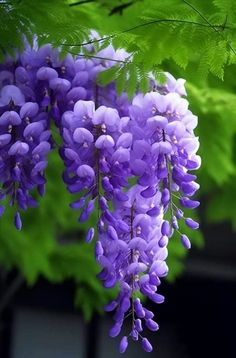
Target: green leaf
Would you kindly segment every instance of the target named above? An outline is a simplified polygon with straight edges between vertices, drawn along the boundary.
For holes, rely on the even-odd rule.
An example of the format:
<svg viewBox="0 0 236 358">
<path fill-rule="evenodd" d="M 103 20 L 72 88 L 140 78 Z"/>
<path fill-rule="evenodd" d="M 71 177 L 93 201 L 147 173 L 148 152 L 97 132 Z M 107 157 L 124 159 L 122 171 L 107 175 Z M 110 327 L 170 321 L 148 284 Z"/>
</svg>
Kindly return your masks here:
<svg viewBox="0 0 236 358">
<path fill-rule="evenodd" d="M 101 85 L 106 85 L 112 82 L 116 78 L 117 70 L 118 66 L 114 66 L 104 71 L 100 72 L 97 78 L 98 83 L 103 84 Z"/>
</svg>

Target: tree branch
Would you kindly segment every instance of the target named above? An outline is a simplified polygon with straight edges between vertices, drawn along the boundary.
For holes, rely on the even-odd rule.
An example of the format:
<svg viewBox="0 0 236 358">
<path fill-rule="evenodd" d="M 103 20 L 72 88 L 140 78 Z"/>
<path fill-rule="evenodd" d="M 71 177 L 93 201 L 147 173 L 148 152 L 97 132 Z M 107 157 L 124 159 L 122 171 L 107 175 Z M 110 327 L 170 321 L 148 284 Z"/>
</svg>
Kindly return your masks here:
<svg viewBox="0 0 236 358">
<path fill-rule="evenodd" d="M 67 44 L 69 43 L 63 44 L 59 44 L 65 46 L 82 47 L 90 44 L 102 42 L 106 40 L 109 40 L 124 33 L 127 33 L 137 29 L 155 24 L 168 22 L 169 23 L 173 22 L 174 23 L 180 23 L 198 26 L 208 28 L 212 28 L 214 25 L 214 28 L 222 28 L 222 25 L 217 25 L 207 24 L 199 22 L 180 19 L 155 19 L 157 20 L 152 20 L 148 22 L 137 25 L 119 32 L 114 34 L 97 39 L 93 39 L 79 44 Z M 224 28 L 226 28 L 230 29 L 230 27 L 224 26 Z"/>
<path fill-rule="evenodd" d="M 73 3 L 69 4 L 70 7 L 81 5 L 89 3 L 94 2 L 94 0 L 83 0 Z"/>
<path fill-rule="evenodd" d="M 134 1 L 130 1 L 130 2 L 122 4 L 117 6 L 112 9 L 111 10 L 109 14 L 109 16 L 113 15 L 117 13 L 118 13 L 122 14 L 123 10 L 127 9 L 129 7 L 133 4 L 134 4 Z"/>
<path fill-rule="evenodd" d="M 70 53 L 79 57 L 85 57 L 103 60 L 112 61 L 118 63 L 126 64 L 130 61 L 125 60 L 127 61 L 121 60 L 113 59 L 105 57 L 98 56 L 94 55 L 84 54 L 78 54 L 73 52 L 69 50 L 69 54 Z"/>
</svg>

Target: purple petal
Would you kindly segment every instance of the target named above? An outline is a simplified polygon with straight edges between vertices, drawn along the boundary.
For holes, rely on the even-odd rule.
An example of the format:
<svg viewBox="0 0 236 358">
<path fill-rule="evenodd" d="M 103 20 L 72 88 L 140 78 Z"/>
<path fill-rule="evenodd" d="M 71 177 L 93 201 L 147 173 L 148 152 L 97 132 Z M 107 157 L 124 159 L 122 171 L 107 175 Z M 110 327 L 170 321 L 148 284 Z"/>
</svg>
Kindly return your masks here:
<svg viewBox="0 0 236 358">
<path fill-rule="evenodd" d="M 70 206 L 72 209 L 80 209 L 85 205 L 86 201 L 86 200 L 83 196 L 82 198 L 78 200 L 71 203 Z"/>
<path fill-rule="evenodd" d="M 157 116 L 154 116 L 148 119 L 147 122 L 148 128 L 149 126 L 152 130 L 156 130 L 157 128 L 164 129 L 168 123 L 167 117 L 166 119 L 165 117 L 156 115 Z"/>
<path fill-rule="evenodd" d="M 155 216 L 153 217 L 158 216 L 159 216 L 159 215 L 161 211 L 160 207 L 153 207 L 153 208 L 147 211 L 147 214 L 150 216 Z"/>
<path fill-rule="evenodd" d="M 146 321 L 146 325 L 149 330 L 153 331 L 157 331 L 159 329 L 159 325 L 153 320 L 151 319 L 147 319 Z"/>
<path fill-rule="evenodd" d="M 19 230 L 21 230 L 22 226 L 22 223 L 21 218 L 19 212 L 16 212 L 14 220 L 16 229 Z"/>
<path fill-rule="evenodd" d="M 118 240 L 118 235 L 115 229 L 110 225 L 109 225 L 107 230 L 109 237 L 113 240 Z"/>
<path fill-rule="evenodd" d="M 181 190 L 182 190 L 184 194 L 191 196 L 198 190 L 200 186 L 198 186 L 200 185 L 194 182 L 183 182 L 181 185 Z"/>
<path fill-rule="evenodd" d="M 145 313 L 142 305 L 139 298 L 136 298 L 134 301 L 134 308 L 135 312 L 139 318 L 143 318 L 145 317 Z"/>
<path fill-rule="evenodd" d="M 120 308 L 121 312 L 126 313 L 129 309 L 131 305 L 130 300 L 130 298 L 125 296 L 122 300 L 120 304 Z"/>
<path fill-rule="evenodd" d="M 145 352 L 150 352 L 154 349 L 153 348 L 151 344 L 148 340 L 147 338 L 143 338 L 142 341 L 142 348 L 143 348 Z"/>
<path fill-rule="evenodd" d="M 6 145 L 10 143 L 11 139 L 11 135 L 9 134 L 3 134 L 1 135 L 0 136 L 0 148 L 5 146 Z"/>
<path fill-rule="evenodd" d="M 32 170 L 31 175 L 34 176 L 43 171 L 46 169 L 48 163 L 46 163 L 48 162 L 44 160 L 39 162 L 34 166 L 34 168 Z"/>
<path fill-rule="evenodd" d="M 135 262 L 131 263 L 128 267 L 127 272 L 130 274 L 135 275 L 141 272 L 145 272 L 147 270 L 147 266 L 144 263 Z"/>
<path fill-rule="evenodd" d="M 169 221 L 165 220 L 162 224 L 161 228 L 161 232 L 163 236 L 169 236 L 171 231 Z"/>
<path fill-rule="evenodd" d="M 143 330 L 142 326 L 142 322 L 141 319 L 136 319 L 135 322 L 135 328 L 138 332 L 142 332 Z"/>
<path fill-rule="evenodd" d="M 103 123 L 108 126 L 114 126 L 114 125 L 119 123 L 120 119 L 119 115 L 116 109 L 110 108 L 104 106 L 100 106 L 95 112 L 92 120 L 94 125 L 98 125 Z"/>
<path fill-rule="evenodd" d="M 0 217 L 4 214 L 5 210 L 5 207 L 4 207 L 0 205 Z"/>
<path fill-rule="evenodd" d="M 44 141 L 42 142 L 38 145 L 36 146 L 32 152 L 33 156 L 37 155 L 41 156 L 45 156 L 50 150 L 51 149 L 51 145 L 48 142 Z"/>
<path fill-rule="evenodd" d="M 98 258 L 103 255 L 104 251 L 102 245 L 100 241 L 97 241 L 96 244 L 95 251 L 96 259 L 100 259 Z"/>
<path fill-rule="evenodd" d="M 3 86 L 12 84 L 14 81 L 14 77 L 12 72 L 4 70 L 0 71 L 0 87 L 2 88 Z"/>
<path fill-rule="evenodd" d="M 74 102 L 74 103 L 78 101 L 79 100 L 83 100 L 85 99 L 87 95 L 87 91 L 82 87 L 73 87 L 67 94 L 67 101 L 70 102 Z"/>
<path fill-rule="evenodd" d="M 73 134 L 73 138 L 75 142 L 80 144 L 87 143 L 92 143 L 94 140 L 94 138 L 91 132 L 85 128 L 76 128 Z"/>
<path fill-rule="evenodd" d="M 147 162 L 146 164 L 143 160 L 139 159 L 134 159 L 136 160 L 131 160 L 130 165 L 131 168 L 134 175 L 138 175 L 139 176 L 143 175 L 145 173 L 147 166 Z"/>
<path fill-rule="evenodd" d="M 168 267 L 165 261 L 159 260 L 157 260 L 153 262 L 150 269 L 150 273 L 155 272 L 155 274 L 159 277 L 165 277 L 167 275 L 168 271 Z"/>
<path fill-rule="evenodd" d="M 140 237 L 135 237 L 130 240 L 129 245 L 128 245 L 130 249 L 135 249 L 140 250 L 142 251 L 146 249 L 147 245 L 146 241 Z"/>
<path fill-rule="evenodd" d="M 156 193 L 157 191 L 156 187 L 151 186 L 147 188 L 141 192 L 141 195 L 145 198 L 149 198 L 153 197 Z"/>
<path fill-rule="evenodd" d="M 95 177 L 95 173 L 92 167 L 88 165 L 84 164 L 84 165 L 79 166 L 77 170 L 77 175 L 81 178 L 91 178 L 91 179 Z"/>
<path fill-rule="evenodd" d="M 117 306 L 118 305 L 116 301 L 112 301 L 104 307 L 104 309 L 106 312 L 110 312 L 114 310 Z"/>
<path fill-rule="evenodd" d="M 168 124 L 165 129 L 165 131 L 169 136 L 173 136 L 174 135 L 178 138 L 179 138 L 184 135 L 185 131 L 186 131 L 185 127 L 183 123 L 179 121 L 175 121 L 168 123 Z"/>
<path fill-rule="evenodd" d="M 80 100 L 76 102 L 74 106 L 74 113 L 79 116 L 85 121 L 92 118 L 95 110 L 95 105 L 93 101 L 86 101 Z"/>
<path fill-rule="evenodd" d="M 0 106 L 4 106 L 9 104 L 12 100 L 14 104 L 18 106 L 22 106 L 25 102 L 25 98 L 19 88 L 13 85 L 7 85 L 3 87 L 1 91 L 0 102 Z"/>
<path fill-rule="evenodd" d="M 39 80 L 49 81 L 53 79 L 58 78 L 58 74 L 56 70 L 52 68 L 48 67 L 42 67 L 37 71 L 36 75 Z"/>
<path fill-rule="evenodd" d="M 125 202 L 125 201 L 129 200 L 128 194 L 127 196 L 125 193 L 118 189 L 115 189 L 114 192 L 114 196 L 117 200 L 121 202 Z"/>
<path fill-rule="evenodd" d="M 160 240 L 158 241 L 158 245 L 162 248 L 166 246 L 167 246 L 168 242 L 169 241 L 168 236 L 164 236 L 166 235 L 162 236 Z"/>
<path fill-rule="evenodd" d="M 199 228 L 199 223 L 190 218 L 186 218 L 185 221 L 186 225 L 192 229 L 194 229 L 194 230 Z"/>
<path fill-rule="evenodd" d="M 25 138 L 33 136 L 34 137 L 38 137 L 43 132 L 44 128 L 43 124 L 40 122 L 35 122 L 28 124 L 24 130 L 23 135 Z"/>
<path fill-rule="evenodd" d="M 128 344 L 128 340 L 127 336 L 125 336 L 121 339 L 119 347 L 119 351 L 121 354 L 125 352 L 127 350 Z"/>
<path fill-rule="evenodd" d="M 145 309 L 147 308 L 144 308 L 145 314 L 145 318 L 147 319 L 155 317 L 154 316 L 153 312 L 150 312 L 152 311 Z"/>
<path fill-rule="evenodd" d="M 8 152 L 8 153 L 10 156 L 17 155 L 24 155 L 28 153 L 29 149 L 29 145 L 27 143 L 18 141 L 14 143 L 10 148 Z"/>
<path fill-rule="evenodd" d="M 184 214 L 182 210 L 181 209 L 177 209 L 175 213 L 177 219 L 181 219 L 182 218 Z"/>
<path fill-rule="evenodd" d="M 165 299 L 163 295 L 155 293 L 152 294 L 148 297 L 154 302 L 158 304 L 159 304 L 163 303 Z"/>
<path fill-rule="evenodd" d="M 112 157 L 113 161 L 116 162 L 122 163 L 127 162 L 130 160 L 130 152 L 127 148 L 123 148 L 121 147 L 117 149 L 114 153 Z"/>
<path fill-rule="evenodd" d="M 3 125 L 3 126 L 14 125 L 20 125 L 22 121 L 18 113 L 14 111 L 5 111 L 0 118 L 0 126 Z"/>
<path fill-rule="evenodd" d="M 130 147 L 132 143 L 133 135 L 130 133 L 125 133 L 121 134 L 117 141 L 116 146 L 119 147 L 121 146 L 125 148 L 129 148 Z"/>
<path fill-rule="evenodd" d="M 72 81 L 72 85 L 75 86 L 83 86 L 87 84 L 88 80 L 88 72 L 86 71 L 80 71 L 80 72 L 76 74 Z"/>
<path fill-rule="evenodd" d="M 86 242 L 89 243 L 93 240 L 95 231 L 94 232 L 94 228 L 90 228 L 87 233 L 86 236 Z"/>
<path fill-rule="evenodd" d="M 25 83 L 29 81 L 29 75 L 24 67 L 20 66 L 16 68 L 15 72 L 15 76 L 16 82 Z"/>
<path fill-rule="evenodd" d="M 188 237 L 184 234 L 182 235 L 181 236 L 181 242 L 186 249 L 190 249 L 191 247 L 191 243 Z"/>
<path fill-rule="evenodd" d="M 198 207 L 200 204 L 200 202 L 199 201 L 195 201 L 188 199 L 190 198 L 184 197 L 180 199 L 180 204 L 185 208 L 193 209 Z"/>
<path fill-rule="evenodd" d="M 117 322 L 118 323 L 114 323 L 116 324 L 110 329 L 109 333 L 110 337 L 114 337 L 118 336 L 121 330 L 121 324 Z"/>
<path fill-rule="evenodd" d="M 31 117 L 29 118 L 36 116 L 39 110 L 39 107 L 37 103 L 31 102 L 27 102 L 21 107 L 20 112 L 20 116 L 22 119 L 26 117 Z"/>
<path fill-rule="evenodd" d="M 112 191 L 113 191 L 113 186 L 112 186 L 108 177 L 104 177 L 102 180 L 102 186 L 104 190 L 109 192 Z"/>
<path fill-rule="evenodd" d="M 51 89 L 55 90 L 54 91 L 63 93 L 68 91 L 70 88 L 71 87 L 71 83 L 67 80 L 62 78 L 55 78 L 51 80 L 50 80 L 49 84 Z"/>
<path fill-rule="evenodd" d="M 109 135 L 101 135 L 96 141 L 95 143 L 95 147 L 99 149 L 106 148 L 110 148 L 114 147 L 115 144 L 113 138 Z"/>
<path fill-rule="evenodd" d="M 74 161 L 79 159 L 79 155 L 72 149 L 68 148 L 65 148 L 64 153 L 67 159 Z"/>
<path fill-rule="evenodd" d="M 168 189 L 166 188 L 165 187 L 162 193 L 161 200 L 161 201 L 164 206 L 165 206 L 169 203 L 170 199 L 170 193 Z"/>
<path fill-rule="evenodd" d="M 164 154 L 170 154 L 172 151 L 172 146 L 169 142 L 165 141 L 162 141 L 158 143 L 159 145 L 159 153 Z"/>
</svg>

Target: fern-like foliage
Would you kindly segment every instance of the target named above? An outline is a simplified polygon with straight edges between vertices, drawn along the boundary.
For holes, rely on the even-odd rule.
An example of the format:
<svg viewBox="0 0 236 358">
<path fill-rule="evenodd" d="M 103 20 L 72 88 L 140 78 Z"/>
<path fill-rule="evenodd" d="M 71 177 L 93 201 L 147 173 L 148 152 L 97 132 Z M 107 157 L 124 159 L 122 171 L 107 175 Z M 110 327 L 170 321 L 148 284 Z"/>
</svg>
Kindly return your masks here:
<svg viewBox="0 0 236 358">
<path fill-rule="evenodd" d="M 132 54 L 132 60 L 128 59 L 126 63 L 121 63 L 117 68 L 118 73 L 110 72 L 110 77 L 106 77 L 106 81 L 120 77 L 119 88 L 121 88 L 121 78 L 123 78 L 123 89 L 125 89 L 125 76 L 121 74 L 123 70 L 129 77 L 130 92 L 136 90 L 138 81 L 141 88 L 146 88 L 146 80 L 148 71 L 160 72 L 166 60 L 171 60 L 185 70 L 190 63 L 194 63 L 198 74 L 202 78 L 206 77 L 209 72 L 223 79 L 225 65 L 236 60 L 236 52 L 234 48 L 234 40 L 236 32 L 235 24 L 236 16 L 236 4 L 234 0 L 229 0 L 224 8 L 224 0 L 210 0 L 206 2 L 179 0 L 168 0 L 164 2 L 148 0 L 130 2 L 128 7 L 123 10 L 121 15 L 119 11 L 111 16 L 111 8 L 118 2 L 112 2 L 96 1 L 76 8 L 78 14 L 82 11 L 90 16 L 91 12 L 94 11 L 93 18 L 94 26 L 103 37 L 98 40 L 99 44 L 110 42 L 116 47 L 122 47 Z M 74 43 L 74 49 L 83 50 L 83 43 Z"/>
<path fill-rule="evenodd" d="M 0 41 L 1 57 L 7 53 L 14 54 L 16 49 L 20 51 L 23 47 L 22 36 L 24 34 L 29 42 L 32 42 L 33 35 L 37 33 L 39 44 L 52 43 L 56 46 L 65 41 L 84 41 L 88 37 L 89 30 L 83 23 L 87 21 L 84 13 L 83 18 L 83 22 L 78 20 L 78 14 L 63 0 L 39 0 L 14 0 L 10 1 L 4 1 L 0 2 L 0 31 L 1 37 Z"/>
<path fill-rule="evenodd" d="M 138 85 L 143 90 L 147 88 L 147 75 L 150 71 L 155 72 L 160 72 L 166 59 L 173 61 L 179 66 L 185 69 L 189 63 L 195 63 L 199 76 L 204 77 L 210 72 L 223 79 L 224 67 L 227 63 L 236 61 L 236 52 L 234 48 L 236 9 L 236 4 L 234 0 L 210 0 L 206 2 L 194 0 L 167 0 L 163 2 L 150 0 L 127 0 L 123 1 L 113 0 L 76 1 L 72 0 L 37 0 L 7 0 L 0 3 L 0 14 L 1 18 L 0 27 L 1 41 L 0 39 L 1 56 L 5 53 L 14 53 L 15 48 L 22 49 L 22 34 L 26 35 L 28 39 L 32 41 L 32 34 L 37 33 L 40 43 L 50 42 L 57 46 L 61 45 L 64 52 L 83 53 L 86 43 L 91 42 L 100 46 L 104 46 L 111 42 L 115 47 L 125 48 L 131 55 L 125 63 L 121 63 L 116 66 L 116 71 L 110 71 L 106 78 L 106 82 L 118 78 L 117 85 L 118 91 L 126 90 L 131 94 L 136 90 Z M 98 31 L 101 36 L 99 40 L 89 40 L 89 33 L 92 28 Z M 128 88 L 125 87 L 127 76 L 129 77 Z"/>
</svg>

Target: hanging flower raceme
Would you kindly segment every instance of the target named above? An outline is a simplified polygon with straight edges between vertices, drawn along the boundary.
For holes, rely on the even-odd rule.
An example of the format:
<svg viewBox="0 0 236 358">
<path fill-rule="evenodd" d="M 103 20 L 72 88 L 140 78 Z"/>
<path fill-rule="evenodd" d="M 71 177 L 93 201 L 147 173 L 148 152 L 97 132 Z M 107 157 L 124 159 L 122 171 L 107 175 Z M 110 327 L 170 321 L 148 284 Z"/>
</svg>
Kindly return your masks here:
<svg viewBox="0 0 236 358">
<path fill-rule="evenodd" d="M 143 349 L 147 351 L 152 351 L 152 346 L 142 334 L 145 325 L 150 330 L 155 331 L 159 328 L 158 324 L 153 320 L 154 314 L 143 306 L 139 298 L 140 293 L 157 303 L 163 303 L 164 297 L 157 292 L 160 284 L 160 278 L 166 276 L 168 272 L 168 268 L 165 262 L 167 255 L 167 249 L 165 245 L 159 246 L 158 239 L 161 235 L 161 225 L 163 221 L 163 215 L 160 211 L 158 215 L 149 215 L 150 208 L 160 206 L 161 200 L 160 192 L 151 198 L 144 198 L 141 194 L 144 188 L 136 184 L 126 192 L 129 200 L 122 202 L 116 203 L 116 208 L 113 215 L 116 221 L 120 220 L 124 223 L 122 229 L 118 227 L 112 230 L 110 226 L 100 234 L 100 249 L 96 253 L 98 261 L 103 268 L 99 276 L 104 282 L 105 287 L 110 287 L 117 283 L 120 283 L 120 291 L 117 298 L 105 307 L 106 311 L 111 311 L 115 310 L 114 318 L 114 325 L 110 331 L 110 337 L 116 337 L 120 332 L 125 319 L 131 319 L 131 328 L 128 336 L 123 337 L 121 341 L 120 348 L 121 354 L 126 350 L 123 345 L 124 339 L 127 344 L 129 339 L 141 340 Z"/>
<path fill-rule="evenodd" d="M 129 183 L 124 179 L 128 176 L 130 156 L 128 148 L 123 148 L 122 132 L 122 125 L 127 122 L 125 118 L 120 118 L 116 109 L 100 106 L 95 111 L 95 104 L 91 101 L 79 101 L 74 105 L 74 110 L 65 112 L 62 118 L 62 129 L 64 145 L 61 152 L 66 168 L 63 177 L 66 184 L 70 192 L 79 194 L 79 198 L 70 204 L 73 209 L 82 209 L 79 219 L 80 223 L 86 221 L 95 207 L 96 198 L 98 202 L 98 226 L 103 226 L 103 218 L 113 221 L 106 202 L 113 199 L 120 201 L 127 200 L 127 197 L 121 189 Z M 92 240 L 91 231 L 90 229 L 87 236 L 87 241 Z"/>
<path fill-rule="evenodd" d="M 60 51 L 48 44 L 39 48 L 35 40 L 33 48 L 25 41 L 25 49 L 22 54 L 17 53 L 14 59 L 8 56 L 5 62 L 0 65 L 0 88 L 1 94 L 0 113 L 1 117 L 0 126 L 0 146 L 1 154 L 0 159 L 1 183 L 0 200 L 4 200 L 5 196 L 10 196 L 10 205 L 17 204 L 20 209 L 25 210 L 27 206 L 36 205 L 32 197 L 28 197 L 25 191 L 31 191 L 37 186 L 41 196 L 44 192 L 45 179 L 43 173 L 47 163 L 47 154 L 53 144 L 49 132 L 51 116 L 61 131 L 61 118 L 64 112 L 73 109 L 75 103 L 79 100 L 87 100 L 97 98 L 97 103 L 110 102 L 113 107 L 117 96 L 113 85 L 113 91 L 105 87 L 98 88 L 95 82 L 96 74 L 113 65 L 112 58 L 124 58 L 128 55 L 123 51 L 115 51 L 110 45 L 100 53 L 101 57 L 111 56 L 111 61 L 106 61 L 95 59 L 87 60 L 80 56 L 74 57 L 68 54 L 64 59 L 60 59 Z M 21 228 L 20 215 L 17 211 L 15 220 L 17 228 Z M 21 186 L 14 182 L 19 182 L 19 172 L 24 181 Z M 39 122 L 32 125 L 24 132 L 26 124 L 31 124 L 31 122 Z M 4 206 L 0 205 L 0 216 L 4 211 Z M 27 109 L 20 112 L 21 108 L 25 103 Z M 90 45 L 89 51 L 93 54 L 94 48 Z M 17 172 L 18 178 L 11 171 Z M 38 148 L 34 148 L 37 144 L 41 144 Z M 34 157 L 30 160 L 31 152 Z M 127 103 L 127 96 L 125 96 L 125 103 Z M 8 153 L 11 146 L 14 148 Z"/>
<path fill-rule="evenodd" d="M 106 311 L 114 311 L 114 323 L 109 335 L 114 338 L 120 334 L 125 320 L 130 320 L 130 331 L 120 340 L 120 352 L 125 353 L 130 340 L 139 341 L 146 352 L 152 351 L 152 345 L 145 336 L 145 328 L 156 332 L 159 328 L 152 312 L 145 308 L 141 300 L 142 295 L 158 304 L 163 302 L 164 298 L 160 292 L 161 278 L 168 274 L 166 261 L 169 243 L 175 230 L 185 248 L 191 248 L 190 239 L 179 228 L 179 221 L 183 220 L 190 229 L 198 229 L 198 223 L 184 214 L 185 209 L 195 209 L 200 203 L 191 198 L 199 188 L 193 171 L 200 167 L 200 158 L 196 153 L 199 146 L 198 138 L 193 134 L 198 120 L 188 108 L 183 80 L 166 73 L 166 82 L 163 86 L 150 76 L 150 90 L 147 94 L 136 93 L 131 102 L 125 93 L 118 97 L 114 82 L 101 87 L 96 80 L 99 73 L 111 67 L 120 60 L 124 61 L 130 57 L 123 49 L 115 50 L 111 45 L 96 52 L 92 44 L 87 45 L 88 60 L 81 53 L 77 56 L 67 55 L 64 59 L 60 59 L 58 50 L 49 45 L 38 48 L 36 41 L 33 49 L 26 43 L 26 49 L 14 59 L 8 58 L 0 67 L 0 201 L 5 203 L 5 197 L 10 198 L 10 205 L 16 205 L 15 224 L 18 230 L 22 227 L 19 210 L 24 210 L 37 204 L 32 194 L 36 188 L 41 196 L 45 191 L 47 159 L 49 151 L 56 147 L 51 136 L 50 126 L 52 118 L 63 141 L 59 151 L 65 166 L 63 178 L 68 190 L 75 198 L 70 207 L 78 211 L 79 222 L 87 222 L 92 212 L 97 211 L 97 221 L 93 227 L 88 228 L 85 241 L 90 242 L 96 237 L 95 256 L 102 269 L 98 276 L 106 288 L 118 286 L 119 290 L 117 298 L 106 306 Z M 4 211 L 4 205 L 0 203 L 0 217 Z"/>
<path fill-rule="evenodd" d="M 144 96 L 138 94 L 134 99 L 130 108 L 131 117 L 133 120 L 137 138 L 145 138 L 134 141 L 134 146 L 137 142 L 137 150 L 133 149 L 133 158 L 132 163 L 138 160 L 143 170 L 137 182 L 146 188 L 141 194 L 147 197 L 154 195 L 156 191 L 160 191 L 162 195 L 161 200 L 162 207 L 165 213 L 169 211 L 170 220 L 163 221 L 162 231 L 163 235 L 170 237 L 175 229 L 180 235 L 182 243 L 186 248 L 190 248 L 190 243 L 187 236 L 178 231 L 178 220 L 184 218 L 186 225 L 193 229 L 197 229 L 198 225 L 195 221 L 189 218 L 185 218 L 183 211 L 179 209 L 179 204 L 183 208 L 193 209 L 200 205 L 198 201 L 189 199 L 199 189 L 199 185 L 195 182 L 196 176 L 188 172 L 198 169 L 200 165 L 200 158 L 196 153 L 199 146 L 199 142 L 193 131 L 197 124 L 197 117 L 192 114 L 188 109 L 188 102 L 177 93 L 171 93 L 161 94 L 157 92 L 150 92 Z M 179 203 L 175 201 L 179 198 Z"/>
<path fill-rule="evenodd" d="M 128 225 L 125 232 L 116 230 L 113 236 L 109 235 L 111 229 L 105 229 L 100 238 L 97 258 L 103 269 L 100 276 L 106 287 L 113 286 L 116 282 L 120 282 L 120 292 L 117 299 L 107 306 L 107 310 L 117 309 L 114 317 L 115 323 L 110 332 L 110 336 L 116 336 L 120 333 L 123 321 L 127 317 L 132 316 L 132 322 L 130 334 L 121 339 L 120 351 L 124 352 L 128 345 L 129 336 L 136 340 L 141 339 L 144 350 L 151 351 L 151 344 L 139 333 L 142 329 L 140 319 L 144 318 L 147 328 L 157 331 L 158 325 L 152 320 L 153 316 L 149 311 L 146 319 L 142 305 L 137 297 L 139 292 L 158 303 L 163 302 L 163 296 L 156 292 L 160 282 L 160 278 L 167 274 L 168 269 L 164 261 L 167 255 L 167 246 L 174 230 L 178 231 L 181 241 L 186 248 L 190 248 L 190 242 L 187 236 L 178 230 L 178 220 L 184 217 L 182 212 L 175 203 L 177 194 L 180 194 L 179 200 L 182 207 L 193 208 L 198 206 L 199 202 L 188 199 L 195 193 L 199 186 L 195 182 L 196 177 L 187 171 L 199 168 L 200 160 L 196 153 L 198 146 L 198 140 L 194 135 L 193 130 L 196 125 L 196 118 L 188 109 L 188 102 L 177 93 L 169 93 L 164 93 L 151 92 L 145 95 L 138 94 L 134 99 L 129 109 L 130 117 L 125 129 L 132 137 L 132 144 L 130 154 L 130 176 L 136 176 L 137 182 L 127 193 L 129 200 L 121 203 L 114 203 L 115 210 L 113 216 L 115 217 L 113 228 L 117 220 L 121 220 Z M 198 223 L 189 218 L 185 218 L 186 225 L 194 229 L 198 228 Z"/>
<path fill-rule="evenodd" d="M 39 107 L 37 103 L 31 102 L 25 102 L 25 97 L 18 87 L 11 85 L 7 85 L 2 88 L 0 102 L 1 100 L 0 109 L 1 113 L 0 120 L 0 178 L 2 185 L 0 192 L 0 200 L 4 199 L 6 196 L 10 198 L 10 206 L 16 205 L 15 224 L 17 229 L 21 229 L 21 219 L 18 209 L 25 210 L 29 207 L 35 207 L 37 203 L 30 194 L 33 189 L 37 188 L 40 195 L 44 195 L 44 188 L 45 182 L 44 171 L 47 165 L 47 155 L 51 148 L 50 137 L 51 135 L 48 129 L 47 113 L 43 112 L 39 112 Z M 1 206 L 1 215 L 3 212 L 3 206 Z"/>
</svg>

